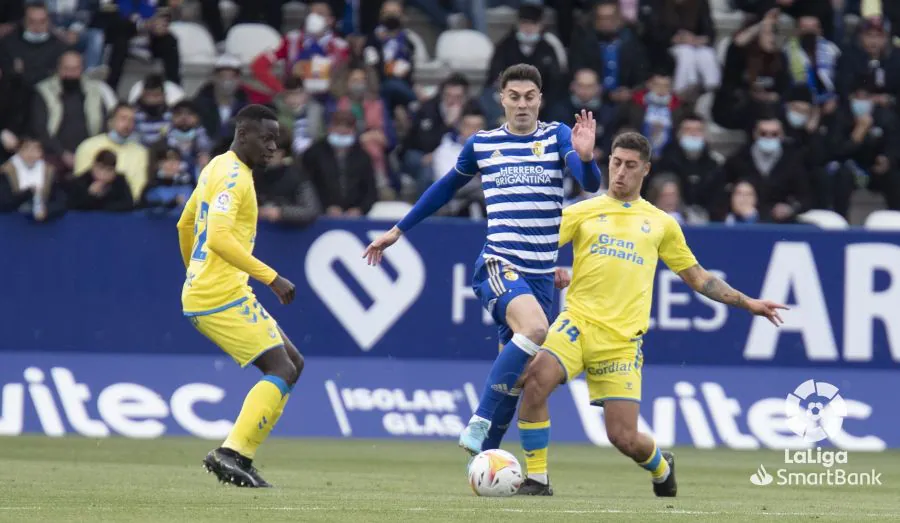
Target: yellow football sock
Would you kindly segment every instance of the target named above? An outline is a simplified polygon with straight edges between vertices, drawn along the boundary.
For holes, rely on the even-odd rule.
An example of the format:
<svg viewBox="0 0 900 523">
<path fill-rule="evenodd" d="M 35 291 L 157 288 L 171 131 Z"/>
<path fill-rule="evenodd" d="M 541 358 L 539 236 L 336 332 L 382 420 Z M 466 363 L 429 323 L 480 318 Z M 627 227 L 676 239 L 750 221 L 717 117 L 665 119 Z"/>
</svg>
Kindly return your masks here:
<svg viewBox="0 0 900 523">
<path fill-rule="evenodd" d="M 277 418 L 281 413 L 289 388 L 283 380 L 277 377 L 267 375 L 254 386 L 248 393 L 245 399 L 241 410 L 223 446 L 233 450 L 250 459 L 254 458 L 256 450 L 268 435 Z"/>
<path fill-rule="evenodd" d="M 654 447 L 648 459 L 642 462 L 637 462 L 641 467 L 651 472 L 652 477 L 654 482 L 662 482 L 668 477 L 669 471 L 669 466 L 667 461 L 663 458 L 661 453 L 656 444 L 654 442 Z"/>
<path fill-rule="evenodd" d="M 525 454 L 527 475 L 531 478 L 546 484 L 548 450 L 550 439 L 550 421 L 532 422 L 518 420 L 518 426 L 521 443 Z"/>
</svg>

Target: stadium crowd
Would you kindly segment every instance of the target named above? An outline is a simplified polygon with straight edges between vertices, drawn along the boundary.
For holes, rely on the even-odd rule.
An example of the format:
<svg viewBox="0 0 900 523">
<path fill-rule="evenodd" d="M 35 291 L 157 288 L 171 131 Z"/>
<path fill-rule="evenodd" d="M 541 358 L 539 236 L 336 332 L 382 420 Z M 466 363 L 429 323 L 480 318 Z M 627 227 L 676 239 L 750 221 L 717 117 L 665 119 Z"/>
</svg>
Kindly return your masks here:
<svg viewBox="0 0 900 523">
<path fill-rule="evenodd" d="M 854 190 L 881 192 L 888 208 L 900 211 L 900 52 L 893 38 L 900 33 L 900 3 L 871 0 L 731 0 L 728 7 L 743 12 L 745 22 L 731 38 L 718 38 L 710 0 L 493 1 L 455 0 L 310 0 L 301 27 L 285 27 L 281 0 L 239 0 L 236 24 L 262 22 L 285 32 L 280 45 L 245 64 L 236 56 L 221 53 L 207 82 L 189 96 L 181 88 L 181 57 L 170 23 L 183 15 L 185 0 L 5 0 L 0 15 L 0 210 L 43 221 L 77 210 L 178 213 L 209 158 L 227 149 L 233 134 L 232 117 L 246 103 L 269 103 L 277 112 L 282 129 L 279 155 L 256 181 L 261 220 L 305 226 L 320 216 L 364 217 L 378 201 L 413 200 L 452 167 L 468 136 L 504 122 L 495 80 L 508 65 L 524 62 L 536 66 L 544 76 L 542 119 L 574 124 L 576 110 L 592 110 L 598 122 L 595 156 L 602 169 L 614 135 L 627 129 L 643 132 L 653 143 L 653 172 L 645 184 L 646 198 L 684 223 L 790 223 L 808 209 L 831 209 L 847 218 Z M 439 30 L 469 27 L 486 32 L 486 7 L 516 6 L 516 22 L 495 45 L 484 86 L 475 85 L 464 75 L 450 70 L 435 91 L 419 84 L 416 74 L 417 39 L 408 28 L 408 9 L 417 8 Z M 467 185 L 440 214 L 478 218 L 485 213 L 479 180 Z M 117 97 L 130 55 L 156 61 L 160 71 L 125 89 L 134 97 Z M 217 0 L 200 0 L 201 18 L 221 50 L 228 34 Z M 712 133 L 743 133 L 742 145 L 725 156 L 710 143 Z M 569 202 L 594 196 L 569 185 Z M 555 34 L 548 26 L 548 7 L 555 8 Z"/>
</svg>

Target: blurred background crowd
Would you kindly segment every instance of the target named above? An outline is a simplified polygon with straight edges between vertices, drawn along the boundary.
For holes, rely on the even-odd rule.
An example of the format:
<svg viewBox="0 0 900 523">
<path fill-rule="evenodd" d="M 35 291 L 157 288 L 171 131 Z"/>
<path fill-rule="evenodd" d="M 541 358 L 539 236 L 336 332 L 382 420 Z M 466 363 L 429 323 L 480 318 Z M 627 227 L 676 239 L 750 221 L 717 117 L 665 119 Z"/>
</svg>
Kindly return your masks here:
<svg viewBox="0 0 900 523">
<path fill-rule="evenodd" d="M 900 210 L 900 0 L 340 0 L 299 2 L 278 0 L 3 0 L 0 13 L 0 210 L 47 222 L 72 210 L 178 214 L 208 159 L 228 149 L 233 133 L 232 117 L 247 103 L 267 103 L 276 110 L 281 126 L 280 152 L 272 164 L 255 173 L 261 220 L 303 227 L 321 216 L 397 218 L 434 181 L 452 168 L 465 140 L 475 132 L 503 125 L 496 80 L 504 67 L 523 62 L 537 66 L 545 80 L 541 119 L 574 124 L 575 112 L 588 108 L 598 121 L 595 156 L 603 171 L 613 136 L 628 129 L 643 132 L 653 143 L 653 170 L 645 185 L 645 198 L 686 224 L 794 223 L 814 214 L 859 225 L 877 209 Z M 474 219 L 485 216 L 480 179 L 467 185 L 439 214 Z M 569 184 L 566 203 L 594 197 Z"/>
</svg>

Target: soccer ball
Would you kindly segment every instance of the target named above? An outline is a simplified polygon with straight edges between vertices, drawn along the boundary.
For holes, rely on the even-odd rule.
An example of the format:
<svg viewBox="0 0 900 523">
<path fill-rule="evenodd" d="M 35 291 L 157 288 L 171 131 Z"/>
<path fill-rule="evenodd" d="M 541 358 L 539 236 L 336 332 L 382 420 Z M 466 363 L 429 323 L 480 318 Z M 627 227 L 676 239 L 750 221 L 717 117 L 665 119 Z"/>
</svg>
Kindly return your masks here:
<svg viewBox="0 0 900 523">
<path fill-rule="evenodd" d="M 523 481 L 523 475 L 519 462 L 511 453 L 498 449 L 492 449 L 483 452 L 474 457 L 468 467 L 468 475 L 469 483 L 476 495 L 487 497 L 505 497 L 515 495 Z"/>
</svg>

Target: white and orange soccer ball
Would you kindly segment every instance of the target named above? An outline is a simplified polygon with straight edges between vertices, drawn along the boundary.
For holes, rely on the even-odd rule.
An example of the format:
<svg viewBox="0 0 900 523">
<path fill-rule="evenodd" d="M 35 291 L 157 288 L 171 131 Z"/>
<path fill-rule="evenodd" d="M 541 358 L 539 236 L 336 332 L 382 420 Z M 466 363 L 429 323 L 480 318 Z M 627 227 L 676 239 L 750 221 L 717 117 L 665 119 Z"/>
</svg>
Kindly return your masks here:
<svg viewBox="0 0 900 523">
<path fill-rule="evenodd" d="M 487 497 L 505 497 L 515 495 L 524 480 L 521 467 L 517 459 L 510 453 L 500 449 L 491 449 L 483 452 L 474 457 L 468 467 L 468 478 L 471 486 L 476 495 Z"/>
</svg>

